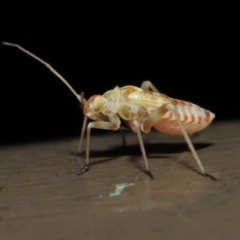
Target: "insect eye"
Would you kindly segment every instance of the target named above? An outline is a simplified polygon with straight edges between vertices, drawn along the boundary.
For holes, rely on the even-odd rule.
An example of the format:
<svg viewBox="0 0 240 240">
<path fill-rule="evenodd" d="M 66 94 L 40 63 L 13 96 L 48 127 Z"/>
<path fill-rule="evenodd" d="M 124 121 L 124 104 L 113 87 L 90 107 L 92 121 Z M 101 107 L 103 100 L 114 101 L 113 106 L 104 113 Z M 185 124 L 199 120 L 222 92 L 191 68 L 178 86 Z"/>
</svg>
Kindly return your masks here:
<svg viewBox="0 0 240 240">
<path fill-rule="evenodd" d="M 104 104 L 104 100 L 101 96 L 97 96 L 97 98 L 96 96 L 93 103 L 94 111 L 98 111 L 96 112 L 100 111 Z"/>
</svg>

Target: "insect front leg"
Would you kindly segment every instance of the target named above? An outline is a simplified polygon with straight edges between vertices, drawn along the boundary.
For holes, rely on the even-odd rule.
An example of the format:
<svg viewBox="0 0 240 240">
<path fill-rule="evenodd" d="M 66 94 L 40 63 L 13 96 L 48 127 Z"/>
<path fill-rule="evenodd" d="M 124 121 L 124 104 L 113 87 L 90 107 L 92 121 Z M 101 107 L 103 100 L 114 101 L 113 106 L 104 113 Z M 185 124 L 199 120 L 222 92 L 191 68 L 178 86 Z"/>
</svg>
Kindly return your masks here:
<svg viewBox="0 0 240 240">
<path fill-rule="evenodd" d="M 174 105 L 169 103 L 167 104 L 165 104 L 157 109 L 151 114 L 149 116 L 145 121 L 142 127 L 142 130 L 146 133 L 150 132 L 151 129 L 154 124 L 161 120 L 164 115 L 169 111 L 172 111 L 175 116 L 176 120 L 189 147 L 199 167 L 202 174 L 203 175 L 211 177 L 214 181 L 215 179 L 215 178 L 208 174 L 206 172 L 199 158 L 191 141 L 187 133 L 180 120 L 179 115 L 176 110 Z"/>
<path fill-rule="evenodd" d="M 87 123 L 87 119 L 88 119 L 85 115 L 84 118 L 80 134 L 79 144 L 78 147 L 77 152 L 71 152 L 72 155 L 77 156 L 81 156 L 82 154 L 82 148 L 85 135 L 86 127 Z"/>
<path fill-rule="evenodd" d="M 89 157 L 90 139 L 90 133 L 92 128 L 98 129 L 113 130 L 117 130 L 119 129 L 119 125 L 115 123 L 111 122 L 106 122 L 100 121 L 102 122 L 90 122 L 87 127 L 87 134 L 86 151 L 86 157 L 85 166 L 76 173 L 79 175 L 80 175 L 89 170 Z"/>
<path fill-rule="evenodd" d="M 79 143 L 77 152 L 73 152 L 70 154 L 77 156 L 83 155 L 82 154 L 83 144 L 86 130 L 87 120 L 88 119 L 85 115 L 84 118 L 81 130 Z M 94 121 L 101 122 L 108 122 L 109 120 L 105 115 L 99 114 L 94 116 Z M 122 141 L 122 145 L 125 146 L 126 146 L 126 140 L 123 129 L 122 127 L 119 127 L 120 132 Z"/>
</svg>

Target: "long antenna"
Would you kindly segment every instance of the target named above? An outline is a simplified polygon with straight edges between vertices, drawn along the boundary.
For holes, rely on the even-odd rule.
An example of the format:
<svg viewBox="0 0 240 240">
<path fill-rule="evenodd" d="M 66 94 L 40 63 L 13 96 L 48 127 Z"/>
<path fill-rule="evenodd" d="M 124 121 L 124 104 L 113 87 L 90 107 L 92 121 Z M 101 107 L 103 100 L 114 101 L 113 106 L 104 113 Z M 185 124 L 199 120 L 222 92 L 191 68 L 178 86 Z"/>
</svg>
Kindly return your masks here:
<svg viewBox="0 0 240 240">
<path fill-rule="evenodd" d="M 77 98 L 84 106 L 85 101 L 87 100 L 83 99 L 81 95 L 77 94 L 77 93 L 67 81 L 49 64 L 40 58 L 24 48 L 17 44 L 10 43 L 6 42 L 2 42 L 2 44 L 8 46 L 15 47 L 22 51 L 28 55 L 32 57 L 44 65 L 54 74 L 64 83 Z"/>
</svg>

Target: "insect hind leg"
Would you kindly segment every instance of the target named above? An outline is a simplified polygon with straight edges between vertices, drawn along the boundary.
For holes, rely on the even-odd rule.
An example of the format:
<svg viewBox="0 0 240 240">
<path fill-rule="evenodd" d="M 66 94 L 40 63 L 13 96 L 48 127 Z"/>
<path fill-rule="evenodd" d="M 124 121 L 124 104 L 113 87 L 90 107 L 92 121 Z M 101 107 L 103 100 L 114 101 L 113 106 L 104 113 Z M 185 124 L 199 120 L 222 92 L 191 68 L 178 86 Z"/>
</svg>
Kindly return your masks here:
<svg viewBox="0 0 240 240">
<path fill-rule="evenodd" d="M 167 104 L 165 104 L 157 109 L 151 114 L 149 116 L 145 121 L 142 127 L 142 130 L 146 133 L 150 132 L 151 129 L 153 125 L 159 121 L 168 111 L 172 111 L 175 116 L 177 122 L 192 153 L 200 169 L 202 175 L 209 177 L 214 180 L 214 179 L 217 180 L 214 177 L 206 173 L 206 172 L 202 164 L 188 135 L 180 120 L 179 115 L 176 110 L 174 105 L 169 103 Z"/>
<path fill-rule="evenodd" d="M 147 80 L 143 82 L 141 86 L 142 89 L 146 91 L 153 90 L 151 91 L 155 92 L 159 93 L 158 89 L 153 85 L 151 81 Z"/>
</svg>

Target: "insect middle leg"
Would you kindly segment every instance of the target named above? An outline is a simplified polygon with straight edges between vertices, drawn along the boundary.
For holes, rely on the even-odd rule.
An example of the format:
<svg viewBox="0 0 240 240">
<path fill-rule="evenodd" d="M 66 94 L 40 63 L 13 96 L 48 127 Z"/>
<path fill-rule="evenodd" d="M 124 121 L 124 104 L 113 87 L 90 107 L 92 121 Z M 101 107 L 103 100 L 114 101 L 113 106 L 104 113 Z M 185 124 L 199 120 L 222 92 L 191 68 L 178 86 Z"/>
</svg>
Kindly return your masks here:
<svg viewBox="0 0 240 240">
<path fill-rule="evenodd" d="M 110 130 L 117 130 L 120 128 L 119 125 L 112 122 L 106 122 L 102 121 L 100 122 L 90 122 L 87 127 L 87 133 L 86 152 L 86 159 L 85 166 L 78 171 L 77 174 L 80 175 L 89 170 L 89 157 L 90 139 L 90 133 L 92 128 Z M 150 172 L 148 163 L 144 146 L 141 134 L 140 125 L 140 124 L 137 120 L 133 120 L 132 124 L 134 125 L 138 138 L 144 161 L 146 168 L 146 172 L 153 180 L 154 178 L 151 172 Z"/>
<path fill-rule="evenodd" d="M 136 132 L 138 137 L 139 143 L 141 150 L 142 154 L 146 169 L 146 171 L 145 171 L 147 175 L 151 177 L 153 180 L 154 178 L 149 168 L 148 162 L 145 149 L 144 144 L 142 139 L 141 128 L 140 130 L 140 125 L 139 121 L 135 120 L 133 120 L 132 123 L 134 125 L 135 129 Z"/>
</svg>

